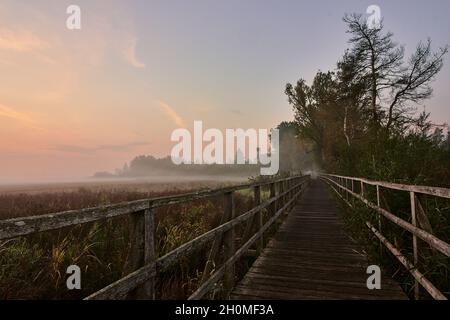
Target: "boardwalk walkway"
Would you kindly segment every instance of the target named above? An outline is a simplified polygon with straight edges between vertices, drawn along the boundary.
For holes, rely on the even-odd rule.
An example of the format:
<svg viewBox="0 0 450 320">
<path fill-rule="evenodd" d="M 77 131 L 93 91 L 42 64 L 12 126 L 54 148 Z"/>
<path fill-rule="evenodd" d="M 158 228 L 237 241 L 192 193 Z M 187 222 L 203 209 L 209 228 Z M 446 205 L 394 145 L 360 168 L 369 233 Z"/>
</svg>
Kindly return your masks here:
<svg viewBox="0 0 450 320">
<path fill-rule="evenodd" d="M 366 286 L 367 275 L 366 270 L 368 264 L 366 258 L 348 236 L 343 232 L 343 225 L 338 216 L 338 209 L 325 184 L 318 180 L 313 180 L 302 198 L 283 223 L 278 232 L 259 257 L 241 282 L 237 285 L 231 297 L 233 299 L 381 299 L 408 299 L 397 283 L 388 277 L 382 276 L 381 284 L 382 290 L 368 290 Z"/>
</svg>

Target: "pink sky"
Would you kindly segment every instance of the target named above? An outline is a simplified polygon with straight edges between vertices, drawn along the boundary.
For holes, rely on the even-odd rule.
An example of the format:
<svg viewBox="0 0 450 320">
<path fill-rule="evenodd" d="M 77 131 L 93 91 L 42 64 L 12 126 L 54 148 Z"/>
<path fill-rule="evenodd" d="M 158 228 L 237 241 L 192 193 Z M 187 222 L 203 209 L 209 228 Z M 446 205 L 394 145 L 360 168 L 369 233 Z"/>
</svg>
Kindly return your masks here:
<svg viewBox="0 0 450 320">
<path fill-rule="evenodd" d="M 0 4 L 0 169 L 1 183 L 13 182 L 81 179 L 99 171 L 117 169 L 138 154 L 168 155 L 171 148 L 170 133 L 178 127 L 191 127 L 194 120 L 202 120 L 206 127 L 220 128 L 272 128 L 282 121 L 293 119 L 292 111 L 283 92 L 285 82 L 295 82 L 300 76 L 310 81 L 317 70 L 333 69 L 337 60 L 347 47 L 345 29 L 341 19 L 344 12 L 364 12 L 367 4 L 352 0 L 329 10 L 331 2 L 289 1 L 291 5 L 279 6 L 275 2 L 262 4 L 257 1 L 218 1 L 213 5 L 206 1 L 178 2 L 153 1 L 85 0 L 75 1 L 82 8 L 82 30 L 70 31 L 65 27 L 66 9 L 73 1 L 38 1 L 2 0 Z M 382 5 L 388 24 L 411 46 L 427 36 L 435 37 L 433 30 L 448 30 L 443 24 L 449 23 L 444 10 L 427 11 L 427 7 L 419 10 L 425 17 L 420 25 L 403 16 L 402 6 L 387 3 Z M 435 98 L 427 105 L 434 114 L 434 122 L 450 122 L 450 114 L 448 110 L 450 71 L 446 65 L 436 84 Z M 445 45 L 442 31 L 436 45 Z"/>
</svg>

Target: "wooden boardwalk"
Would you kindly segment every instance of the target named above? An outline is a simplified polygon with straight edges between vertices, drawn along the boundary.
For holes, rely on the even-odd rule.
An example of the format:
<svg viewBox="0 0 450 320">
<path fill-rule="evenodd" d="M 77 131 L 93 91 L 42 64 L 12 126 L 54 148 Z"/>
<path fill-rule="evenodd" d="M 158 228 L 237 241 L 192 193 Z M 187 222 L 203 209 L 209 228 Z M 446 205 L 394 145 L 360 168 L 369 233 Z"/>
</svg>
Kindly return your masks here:
<svg viewBox="0 0 450 320">
<path fill-rule="evenodd" d="M 244 278 L 235 288 L 231 296 L 232 299 L 284 299 L 288 300 L 303 299 L 408 299 L 397 283 L 387 276 L 382 275 L 381 290 L 369 290 L 366 286 L 367 275 L 366 270 L 368 263 L 366 258 L 348 236 L 343 232 L 343 225 L 338 216 L 338 209 L 324 182 L 317 180 L 312 180 L 310 185 L 300 201 L 290 213 L 275 236 L 261 254 Z"/>
</svg>

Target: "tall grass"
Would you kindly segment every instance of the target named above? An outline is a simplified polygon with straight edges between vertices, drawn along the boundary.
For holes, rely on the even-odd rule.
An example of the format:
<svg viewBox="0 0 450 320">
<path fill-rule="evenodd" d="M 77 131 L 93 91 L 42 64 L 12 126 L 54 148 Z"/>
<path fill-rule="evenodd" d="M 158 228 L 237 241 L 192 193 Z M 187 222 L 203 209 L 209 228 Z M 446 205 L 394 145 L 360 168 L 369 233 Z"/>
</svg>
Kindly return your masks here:
<svg viewBox="0 0 450 320">
<path fill-rule="evenodd" d="M 351 199 L 354 208 L 351 208 L 336 196 L 340 203 L 347 231 L 359 243 L 363 246 L 372 262 L 384 267 L 384 271 L 399 282 L 406 293 L 412 298 L 414 294 L 414 278 L 380 242 L 366 226 L 366 221 L 370 222 L 393 244 L 413 263 L 413 257 L 412 234 L 384 218 L 358 200 Z M 450 297 L 450 258 L 433 249 L 426 243 L 418 239 L 419 257 L 418 268 L 439 290 Z M 450 201 L 434 197 L 422 196 L 421 201 L 431 225 L 434 235 L 445 242 L 450 243 Z M 381 204 L 392 213 L 402 219 L 411 223 L 410 197 L 408 192 L 384 189 L 385 201 Z M 366 186 L 365 195 L 372 203 L 376 203 L 376 192 L 375 187 Z M 426 299 L 432 298 L 422 287 L 420 291 L 421 298 Z"/>
<path fill-rule="evenodd" d="M 0 299 L 81 299 L 124 276 L 129 253 L 129 217 L 120 217 L 32 235 L 0 242 Z M 156 250 L 159 257 L 202 234 L 219 224 L 223 210 L 222 197 L 217 197 L 159 208 L 156 212 Z M 72 192 L 29 195 L 0 195 L 0 218 L 41 214 L 114 203 L 177 193 L 172 191 L 160 193 L 111 191 L 92 191 L 84 188 Z M 159 275 L 157 279 L 157 299 L 182 299 L 187 297 L 198 287 L 210 246 L 206 246 L 182 260 L 169 270 Z M 82 289 L 69 291 L 66 286 L 66 268 L 73 264 L 79 265 L 82 273 Z M 241 214 L 250 208 L 253 200 L 251 192 L 236 193 L 235 200 L 237 214 Z M 223 295 L 219 284 L 212 295 L 218 296 Z M 238 270 L 245 270 L 246 261 L 238 265 Z"/>
</svg>

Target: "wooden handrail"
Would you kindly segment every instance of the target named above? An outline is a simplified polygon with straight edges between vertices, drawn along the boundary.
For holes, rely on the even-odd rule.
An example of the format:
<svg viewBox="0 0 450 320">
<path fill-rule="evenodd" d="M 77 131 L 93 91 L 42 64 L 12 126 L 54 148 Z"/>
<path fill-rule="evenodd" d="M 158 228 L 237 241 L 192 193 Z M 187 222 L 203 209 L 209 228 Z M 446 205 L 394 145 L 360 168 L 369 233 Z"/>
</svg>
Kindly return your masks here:
<svg viewBox="0 0 450 320">
<path fill-rule="evenodd" d="M 413 236 L 413 245 L 414 263 L 412 263 L 402 254 L 400 250 L 390 243 L 370 222 L 365 222 L 368 227 L 397 259 L 405 266 L 415 279 L 415 298 L 419 299 L 419 285 L 420 283 L 433 298 L 441 300 L 446 300 L 445 296 L 425 278 L 425 276 L 418 271 L 418 254 L 417 237 L 426 242 L 433 248 L 450 258 L 450 244 L 439 239 L 432 234 L 418 227 L 416 219 L 416 193 L 420 193 L 445 198 L 450 198 L 450 189 L 421 186 L 395 184 L 387 182 L 373 181 L 365 179 L 337 175 L 325 174 L 321 174 L 320 177 L 329 184 L 336 193 L 349 205 L 352 205 L 332 186 L 334 185 L 344 192 L 359 200 L 375 211 L 406 231 L 410 232 Z M 379 186 L 396 190 L 409 191 L 411 200 L 411 208 L 412 224 L 396 216 L 392 213 L 380 207 L 380 193 Z M 377 205 L 368 200 L 364 192 L 364 184 L 372 185 L 377 187 Z M 361 183 L 361 194 L 354 192 L 354 182 L 357 181 Z M 352 190 L 347 188 L 348 181 L 351 181 Z"/>
<path fill-rule="evenodd" d="M 371 180 L 362 178 L 329 174 L 321 174 L 321 176 L 325 176 L 346 179 L 361 182 L 370 185 L 383 187 L 396 190 L 407 191 L 424 194 L 445 198 L 450 198 L 450 189 L 446 188 L 425 186 L 421 186 L 402 184 L 388 182 Z"/>
<path fill-rule="evenodd" d="M 204 284 L 200 287 L 201 291 L 192 298 L 201 298 L 211 287 L 224 274 L 224 270 L 235 262 L 262 234 L 275 220 L 274 218 L 279 216 L 298 196 L 304 190 L 303 186 L 309 181 L 309 176 L 296 176 L 288 180 L 298 182 L 289 189 L 267 200 L 263 203 L 219 226 L 182 245 L 153 262 L 148 263 L 124 277 L 87 297 L 86 300 L 97 300 L 122 298 L 130 292 L 138 287 L 143 285 L 150 279 L 154 277 L 159 273 L 163 272 L 176 263 L 182 258 L 232 229 L 250 219 L 263 209 L 268 207 L 284 197 L 295 191 L 295 195 L 291 197 L 290 201 L 286 204 L 269 220 L 270 224 L 266 223 L 262 228 L 258 229 L 257 234 L 253 236 L 225 262 L 224 266 L 207 279 Z M 256 187 L 285 181 L 281 179 L 272 182 L 252 184 L 251 186 Z M 227 191 L 229 193 L 235 191 Z M 234 239 L 229 240 L 234 242 Z"/>
<path fill-rule="evenodd" d="M 121 216 L 143 211 L 147 209 L 152 209 L 201 199 L 258 186 L 263 186 L 284 181 L 289 181 L 306 176 L 295 176 L 289 178 L 246 184 L 242 184 L 228 187 L 169 196 L 150 198 L 110 205 L 99 206 L 92 208 L 73 210 L 49 214 L 16 218 L 4 220 L 0 220 L 0 240 L 18 237 L 40 232 L 58 229 L 70 226 L 88 223 L 103 219 Z"/>
<path fill-rule="evenodd" d="M 223 267 L 206 280 L 193 298 L 201 298 L 217 280 L 210 279 L 219 279 L 250 247 L 256 240 L 261 239 L 260 244 L 263 244 L 262 235 L 273 223 L 279 215 L 287 209 L 304 189 L 304 185 L 309 181 L 309 176 L 295 176 L 291 177 L 239 185 L 178 195 L 152 198 L 98 207 L 14 219 L 0 220 L 0 240 L 18 237 L 45 231 L 53 230 L 120 216 L 131 215 L 131 254 L 127 263 L 128 275 L 87 297 L 86 299 L 109 299 L 122 298 L 134 292 L 140 297 L 151 299 L 155 297 L 154 278 L 158 273 L 163 272 L 183 258 L 213 240 L 226 235 L 226 240 L 229 244 L 227 251 L 227 260 Z M 163 256 L 157 259 L 155 255 L 155 227 L 154 222 L 155 208 L 188 202 L 218 195 L 224 195 L 228 201 L 224 213 L 232 213 L 228 220 L 217 227 L 184 244 Z M 255 188 L 257 197 L 256 206 L 238 217 L 234 217 L 234 207 L 233 192 L 249 188 Z M 234 232 L 230 233 L 236 226 L 256 217 L 258 217 L 257 231 L 249 240 L 236 251 L 234 247 Z M 273 208 L 275 204 L 280 208 L 266 224 L 262 225 L 262 210 L 269 207 Z M 260 204 L 260 190 L 261 186 L 270 186 L 271 198 Z M 283 188 L 281 193 L 281 185 L 288 182 L 291 188 Z M 275 195 L 275 184 L 280 184 L 279 193 Z M 232 285 L 233 277 L 228 277 L 228 282 Z M 277 204 L 283 200 L 287 202 L 283 205 Z"/>
<path fill-rule="evenodd" d="M 296 200 L 297 196 L 301 194 L 303 190 L 300 190 L 279 210 L 276 213 L 271 219 L 258 230 L 256 234 L 251 237 L 239 250 L 225 262 L 223 266 L 212 275 L 211 275 L 209 279 L 189 297 L 189 300 L 198 300 L 204 297 L 212 288 L 215 283 L 225 274 L 226 268 L 235 263 L 239 258 L 243 256 L 248 249 L 259 239 L 262 239 L 263 233 L 269 229 L 273 224 L 286 209 Z M 283 195 L 295 189 L 295 187 L 290 189 L 285 193 Z M 272 202 L 265 204 L 265 206 L 269 206 Z"/>
</svg>

